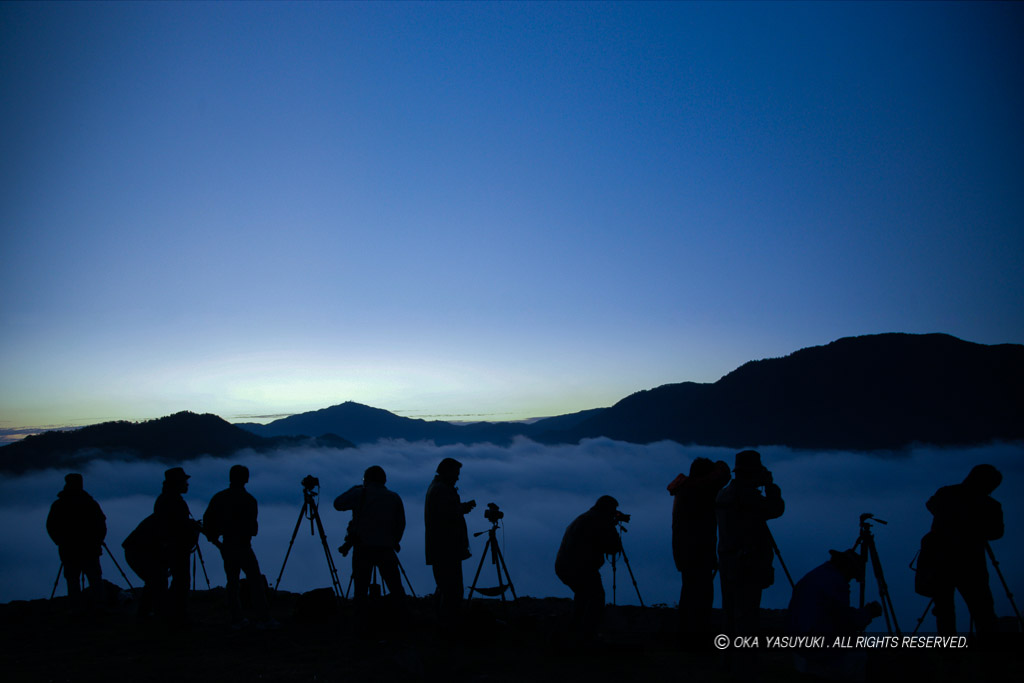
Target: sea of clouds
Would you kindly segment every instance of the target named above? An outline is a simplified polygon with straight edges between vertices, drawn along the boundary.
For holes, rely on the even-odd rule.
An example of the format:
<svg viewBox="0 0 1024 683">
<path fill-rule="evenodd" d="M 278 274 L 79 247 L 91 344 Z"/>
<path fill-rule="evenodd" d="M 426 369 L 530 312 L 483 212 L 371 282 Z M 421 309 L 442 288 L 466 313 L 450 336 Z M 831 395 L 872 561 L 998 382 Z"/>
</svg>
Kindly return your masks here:
<svg viewBox="0 0 1024 683">
<path fill-rule="evenodd" d="M 320 513 L 343 586 L 349 583 L 350 561 L 337 554 L 351 513 L 335 512 L 332 499 L 360 481 L 366 466 L 381 465 L 388 475 L 387 486 L 403 497 L 408 523 L 399 557 L 417 594 L 430 594 L 434 588 L 430 568 L 424 565 L 422 512 L 425 492 L 441 459 L 452 456 L 464 464 L 459 486 L 463 500 L 475 499 L 479 505 L 467 518 L 471 535 L 491 527 L 482 515 L 487 502 L 496 502 L 505 514 L 498 538 L 518 596 L 571 597 L 571 593 L 553 574 L 554 559 L 565 527 L 604 493 L 615 496 L 631 518 L 623 541 L 644 604 L 677 605 L 680 579 L 671 557 L 671 498 L 665 486 L 698 456 L 733 462 L 734 450 L 686 446 L 668 442 L 640 446 L 601 438 L 575 445 L 545 446 L 521 438 L 508 448 L 485 445 L 438 447 L 428 443 L 384 442 L 356 449 L 286 449 L 269 455 L 242 451 L 230 459 L 205 458 L 184 464 L 192 485 L 186 499 L 194 516 L 201 517 L 211 496 L 227 486 L 228 468 L 240 462 L 252 471 L 248 489 L 258 498 L 260 531 L 253 544 L 263 571 L 273 586 L 277 579 L 303 504 L 301 480 L 308 473 L 320 478 Z M 929 601 L 913 593 L 913 574 L 908 566 L 932 519 L 924 504 L 939 487 L 961 481 L 973 465 L 987 461 L 1001 470 L 1005 480 L 994 496 L 1002 503 L 1007 526 L 1005 538 L 991 544 L 1011 590 L 1024 588 L 1024 495 L 1024 449 L 1018 444 L 941 450 L 922 448 L 899 454 L 873 455 L 843 452 L 806 452 L 774 447 L 760 449 L 786 499 L 786 514 L 769 524 L 794 580 L 828 559 L 828 550 L 850 548 L 857 539 L 859 516 L 867 511 L 889 523 L 873 527 L 900 628 L 912 630 Z M 48 509 L 63 485 L 64 471 L 47 470 L 18 476 L 0 475 L 0 602 L 49 597 L 60 560 L 44 529 Z M 86 488 L 100 503 L 108 519 L 107 546 L 135 585 L 141 584 L 124 562 L 120 543 L 151 510 L 162 484 L 164 464 L 96 460 L 82 467 Z M 280 583 L 282 589 L 297 592 L 332 585 L 323 547 L 307 520 L 302 521 Z M 762 606 L 782 609 L 789 602 L 790 586 L 777 562 L 775 585 L 765 592 Z M 218 551 L 203 539 L 201 546 L 210 583 L 225 584 Z M 638 604 L 637 594 L 620 560 L 616 579 L 618 604 Z M 488 535 L 471 538 L 474 555 L 463 564 L 467 588 L 473 580 Z M 1013 614 L 1007 595 L 990 570 L 998 614 Z M 496 586 L 495 568 L 485 561 L 478 586 Z M 109 557 L 103 556 L 104 578 L 125 585 Z M 613 598 L 611 566 L 602 569 L 609 602 Z M 967 630 L 966 611 L 961 602 L 958 611 L 959 628 Z M 868 577 L 867 599 L 878 598 L 877 585 Z M 935 630 L 930 615 L 921 629 Z"/>
</svg>

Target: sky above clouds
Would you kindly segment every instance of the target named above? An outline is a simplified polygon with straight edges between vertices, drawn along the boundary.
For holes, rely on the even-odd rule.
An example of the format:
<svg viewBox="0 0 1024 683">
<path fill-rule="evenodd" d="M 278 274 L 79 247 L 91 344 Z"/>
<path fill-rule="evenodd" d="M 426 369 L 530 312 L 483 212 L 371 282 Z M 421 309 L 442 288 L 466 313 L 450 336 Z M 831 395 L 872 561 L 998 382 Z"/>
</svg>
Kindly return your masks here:
<svg viewBox="0 0 1024 683">
<path fill-rule="evenodd" d="M 0 13 L 0 428 L 156 417 L 185 409 L 233 418 L 310 410 L 352 400 L 412 416 L 469 414 L 514 419 L 606 406 L 635 391 L 676 381 L 713 381 L 748 360 L 776 356 L 852 334 L 945 332 L 980 343 L 1024 343 L 1024 198 L 1023 7 L 1016 3 L 345 3 L 3 3 Z"/>
<path fill-rule="evenodd" d="M 229 466 L 240 461 L 251 469 L 249 489 L 259 501 L 259 533 L 253 543 L 262 571 L 272 585 L 281 577 L 280 589 L 296 593 L 332 585 L 322 544 L 304 520 L 282 573 L 282 564 L 303 503 L 301 480 L 310 473 L 320 480 L 319 510 L 342 586 L 348 586 L 351 562 L 336 553 L 352 513 L 334 511 L 333 498 L 359 482 L 370 464 L 385 468 L 388 487 L 402 496 L 408 521 L 399 557 L 417 595 L 431 594 L 435 586 L 423 552 L 423 500 L 440 459 L 452 456 L 464 464 L 458 485 L 463 500 L 475 499 L 479 506 L 466 517 L 471 535 L 491 527 L 482 515 L 487 503 L 495 502 L 505 514 L 497 537 L 518 596 L 572 597 L 554 574 L 554 560 L 565 527 L 604 494 L 612 494 L 631 517 L 623 542 L 644 604 L 677 605 L 680 582 L 671 553 L 671 498 L 665 487 L 698 456 L 724 460 L 732 466 L 735 454 L 727 449 L 684 447 L 671 441 L 643 446 L 598 439 L 568 446 L 544 446 L 522 439 L 506 449 L 489 445 L 443 447 L 392 441 L 343 451 L 291 449 L 263 455 L 241 453 L 229 460 L 202 459 L 184 464 L 191 477 L 187 501 L 194 516 L 201 517 L 212 495 L 227 486 Z M 784 516 L 768 523 L 794 581 L 829 558 L 828 549 L 849 549 L 857 539 L 860 514 L 871 513 L 887 522 L 872 529 L 900 628 L 911 632 L 929 601 L 915 594 L 909 564 L 932 520 L 924 504 L 939 487 L 960 482 L 975 464 L 988 462 L 1000 469 L 1005 479 L 993 495 L 1002 504 L 1006 525 L 1005 537 L 991 543 L 1011 591 L 1018 592 L 1024 579 L 1024 532 L 1017 521 L 1024 518 L 1024 464 L 1019 444 L 961 449 L 920 449 L 889 457 L 840 452 L 812 453 L 767 447 L 761 452 L 787 502 Z M 18 476 L 0 475 L 0 602 L 49 597 L 59 564 L 56 548 L 45 534 L 47 509 L 63 486 L 63 472 L 49 470 Z M 86 488 L 100 503 L 108 519 L 107 546 L 126 572 L 120 543 L 152 509 L 166 465 L 95 461 L 82 469 Z M 761 605 L 778 610 L 787 606 L 791 592 L 780 564 L 775 563 L 776 584 L 766 591 Z M 201 546 L 211 585 L 225 585 L 222 565 L 216 550 L 204 540 Z M 627 572 L 620 559 L 616 572 L 617 604 L 639 604 Z M 471 585 L 488 537 L 470 538 L 473 556 L 463 564 L 467 588 Z M 1013 610 L 994 571 L 989 572 L 998 615 L 1010 616 Z M 124 587 L 125 583 L 108 557 L 102 558 L 104 577 Z M 478 587 L 496 586 L 494 567 L 485 561 Z M 601 570 L 609 603 L 612 599 L 612 572 L 608 564 Z M 870 576 L 866 599 L 878 599 L 878 586 Z M 960 629 L 967 631 L 966 609 L 960 604 Z M 933 633 L 935 625 L 930 617 L 921 628 Z M 197 569 L 198 586 L 207 587 Z M 880 619 L 872 628 L 885 630 Z"/>
</svg>

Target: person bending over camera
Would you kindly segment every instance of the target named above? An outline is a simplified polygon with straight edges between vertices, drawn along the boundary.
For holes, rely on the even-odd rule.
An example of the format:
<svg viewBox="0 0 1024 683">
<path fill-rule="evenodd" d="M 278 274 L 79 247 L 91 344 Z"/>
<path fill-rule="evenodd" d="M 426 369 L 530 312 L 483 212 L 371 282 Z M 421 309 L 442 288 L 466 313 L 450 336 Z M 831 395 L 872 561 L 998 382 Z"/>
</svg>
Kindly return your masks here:
<svg viewBox="0 0 1024 683">
<path fill-rule="evenodd" d="M 570 630 L 589 640 L 595 638 L 600 627 L 605 603 L 605 594 L 599 569 L 604 563 L 604 556 L 621 551 L 621 540 L 615 526 L 622 515 L 618 510 L 618 500 L 608 495 L 602 495 L 593 507 L 576 518 L 566 529 L 556 558 L 555 569 L 558 578 L 574 592 L 574 599 Z"/>
</svg>

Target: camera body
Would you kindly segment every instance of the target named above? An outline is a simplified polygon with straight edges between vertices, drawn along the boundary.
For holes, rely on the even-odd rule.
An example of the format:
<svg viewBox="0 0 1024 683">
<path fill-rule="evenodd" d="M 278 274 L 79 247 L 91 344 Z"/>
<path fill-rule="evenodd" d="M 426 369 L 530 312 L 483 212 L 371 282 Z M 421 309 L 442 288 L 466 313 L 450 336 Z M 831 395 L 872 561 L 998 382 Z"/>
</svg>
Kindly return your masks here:
<svg viewBox="0 0 1024 683">
<path fill-rule="evenodd" d="M 302 479 L 301 484 L 306 491 L 312 491 L 312 489 L 319 487 L 319 479 L 310 474 Z"/>
<path fill-rule="evenodd" d="M 495 503 L 492 502 L 487 504 L 487 508 L 484 512 L 485 519 L 493 524 L 497 524 L 499 520 L 503 518 L 504 514 Z"/>
<path fill-rule="evenodd" d="M 620 511 L 616 510 L 614 520 L 615 523 L 628 523 L 631 519 L 631 515 L 624 513 Z"/>
</svg>

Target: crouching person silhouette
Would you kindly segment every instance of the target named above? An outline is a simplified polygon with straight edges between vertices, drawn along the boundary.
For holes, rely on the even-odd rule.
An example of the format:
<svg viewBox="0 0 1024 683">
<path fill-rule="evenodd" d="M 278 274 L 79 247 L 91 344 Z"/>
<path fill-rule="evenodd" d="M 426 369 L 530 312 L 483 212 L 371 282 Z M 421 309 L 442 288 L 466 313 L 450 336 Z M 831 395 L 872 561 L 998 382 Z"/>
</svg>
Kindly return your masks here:
<svg viewBox="0 0 1024 683">
<path fill-rule="evenodd" d="M 252 538 L 258 534 L 258 502 L 244 487 L 249 480 L 249 471 L 244 465 L 233 465 L 229 472 L 229 487 L 213 495 L 203 516 L 203 533 L 221 552 L 226 578 L 227 599 L 233 627 L 238 628 L 244 627 L 248 622 L 242 615 L 240 575 L 244 572 L 248 583 L 253 610 L 259 625 L 271 627 L 275 623 L 270 617 L 266 593 L 267 587 L 251 544 Z"/>
<path fill-rule="evenodd" d="M 600 572 L 606 554 L 613 554 L 621 550 L 621 540 L 616 529 L 618 501 L 609 495 L 602 495 L 594 506 L 575 519 L 566 529 L 556 557 L 555 570 L 559 579 L 573 591 L 575 597 L 569 631 L 587 641 L 595 640 L 601 625 L 604 611 L 605 595 Z"/>
<path fill-rule="evenodd" d="M 863 651 L 831 648 L 837 637 L 854 635 L 864 630 L 871 621 L 882 614 L 881 604 L 875 600 L 860 608 L 850 606 L 850 580 L 864 580 L 865 560 L 853 549 L 841 552 L 830 549 L 830 559 L 801 578 L 795 586 L 789 605 L 790 631 L 797 636 L 820 636 L 825 638 L 823 646 L 805 649 L 795 653 L 795 662 L 797 670 L 808 675 L 828 680 L 864 681 L 865 656 Z"/>
<path fill-rule="evenodd" d="M 102 578 L 100 557 L 106 534 L 106 519 L 98 503 L 84 490 L 83 477 L 77 473 L 70 473 L 65 476 L 65 486 L 51 506 L 46 523 L 47 532 L 58 547 L 70 600 L 74 611 L 85 613 L 95 609 L 102 589 Z M 81 588 L 81 578 L 83 573 L 88 580 L 89 589 L 83 597 Z"/>
<path fill-rule="evenodd" d="M 406 596 L 401 581 L 397 555 L 406 525 L 406 521 L 403 502 L 398 494 L 386 488 L 386 473 L 380 466 L 371 466 L 364 471 L 363 484 L 352 487 L 334 500 L 334 508 L 340 511 L 352 511 L 353 515 L 346 540 L 353 546 L 352 569 L 355 608 L 358 613 L 365 609 L 373 569 L 376 567 L 390 594 L 398 598 Z"/>
</svg>

